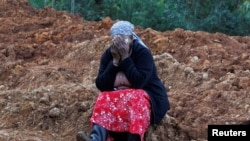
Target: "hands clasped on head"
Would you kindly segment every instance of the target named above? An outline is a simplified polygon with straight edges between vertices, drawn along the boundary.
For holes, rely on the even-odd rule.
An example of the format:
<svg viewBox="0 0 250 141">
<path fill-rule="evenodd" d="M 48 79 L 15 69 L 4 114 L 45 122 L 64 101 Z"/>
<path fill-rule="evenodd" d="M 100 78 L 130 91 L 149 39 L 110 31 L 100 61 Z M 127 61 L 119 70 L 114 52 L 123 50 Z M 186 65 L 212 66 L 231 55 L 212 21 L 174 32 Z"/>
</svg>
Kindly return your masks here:
<svg viewBox="0 0 250 141">
<path fill-rule="evenodd" d="M 128 57 L 129 57 L 130 53 L 130 49 L 131 39 L 130 40 L 129 36 L 120 35 L 116 35 L 112 38 L 111 43 L 111 53 L 113 57 L 113 64 L 116 66 L 118 66 L 119 62 L 122 61 Z"/>
</svg>

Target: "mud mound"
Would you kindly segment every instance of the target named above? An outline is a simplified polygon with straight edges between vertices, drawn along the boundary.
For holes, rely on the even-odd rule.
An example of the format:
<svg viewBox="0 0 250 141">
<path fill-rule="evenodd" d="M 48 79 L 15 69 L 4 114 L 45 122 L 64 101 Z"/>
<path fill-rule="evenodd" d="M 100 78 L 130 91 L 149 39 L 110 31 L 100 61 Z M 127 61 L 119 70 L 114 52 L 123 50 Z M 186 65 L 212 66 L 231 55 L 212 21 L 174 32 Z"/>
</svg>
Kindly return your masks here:
<svg viewBox="0 0 250 141">
<path fill-rule="evenodd" d="M 79 16 L 60 11 L 56 11 L 48 7 L 40 10 L 32 8 L 25 0 L 1 0 L 0 5 L 0 109 L 0 140 L 7 141 L 49 141 L 58 140 L 65 141 L 74 140 L 77 130 L 90 131 L 89 120 L 95 99 L 99 92 L 94 85 L 94 80 L 98 69 L 100 56 L 109 43 L 109 29 L 113 23 L 108 17 L 99 22 L 86 21 Z M 180 141 L 193 140 L 202 141 L 207 139 L 207 124 L 249 124 L 250 106 L 250 37 L 234 37 L 219 33 L 211 34 L 204 32 L 195 32 L 178 29 L 174 31 L 159 32 L 149 28 L 145 29 L 137 27 L 135 31 L 151 49 L 155 59 L 159 74 L 169 91 L 171 109 L 162 122 L 156 129 L 151 126 L 145 140 L 150 141 Z"/>
</svg>

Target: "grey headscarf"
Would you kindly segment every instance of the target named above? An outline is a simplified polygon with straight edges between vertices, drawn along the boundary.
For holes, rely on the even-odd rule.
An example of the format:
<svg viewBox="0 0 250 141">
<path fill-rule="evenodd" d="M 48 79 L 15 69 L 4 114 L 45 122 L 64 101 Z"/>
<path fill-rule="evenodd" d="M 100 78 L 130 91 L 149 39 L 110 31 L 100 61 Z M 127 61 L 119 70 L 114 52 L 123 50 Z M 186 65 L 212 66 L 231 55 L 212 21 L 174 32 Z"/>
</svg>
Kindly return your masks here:
<svg viewBox="0 0 250 141">
<path fill-rule="evenodd" d="M 148 48 L 143 42 L 134 32 L 134 25 L 127 21 L 120 21 L 116 22 L 111 28 L 110 31 L 110 35 L 112 36 L 120 34 L 120 35 L 124 35 L 128 36 L 133 35 L 133 40 L 137 40 L 139 44 L 140 44 L 145 47 Z"/>
<path fill-rule="evenodd" d="M 119 21 L 117 22 L 111 27 L 110 32 L 111 36 L 117 35 L 117 34 L 129 36 L 132 35 L 132 34 L 134 30 L 134 25 L 127 21 Z"/>
</svg>

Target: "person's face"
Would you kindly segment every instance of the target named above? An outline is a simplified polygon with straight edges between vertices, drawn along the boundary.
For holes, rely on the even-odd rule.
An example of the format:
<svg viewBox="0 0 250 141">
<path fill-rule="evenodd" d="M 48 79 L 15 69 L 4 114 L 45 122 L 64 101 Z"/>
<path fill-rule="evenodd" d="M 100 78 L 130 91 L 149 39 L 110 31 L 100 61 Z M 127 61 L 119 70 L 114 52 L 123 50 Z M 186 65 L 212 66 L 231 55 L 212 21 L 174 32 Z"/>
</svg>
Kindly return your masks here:
<svg viewBox="0 0 250 141">
<path fill-rule="evenodd" d="M 132 37 L 131 36 L 127 36 L 123 35 L 125 37 L 123 37 L 125 41 L 126 44 L 130 46 L 132 43 Z"/>
<path fill-rule="evenodd" d="M 112 43 L 116 46 L 120 46 L 120 45 L 125 43 L 128 47 L 131 47 L 132 45 L 132 36 L 120 35 L 116 35 L 112 37 Z"/>
</svg>

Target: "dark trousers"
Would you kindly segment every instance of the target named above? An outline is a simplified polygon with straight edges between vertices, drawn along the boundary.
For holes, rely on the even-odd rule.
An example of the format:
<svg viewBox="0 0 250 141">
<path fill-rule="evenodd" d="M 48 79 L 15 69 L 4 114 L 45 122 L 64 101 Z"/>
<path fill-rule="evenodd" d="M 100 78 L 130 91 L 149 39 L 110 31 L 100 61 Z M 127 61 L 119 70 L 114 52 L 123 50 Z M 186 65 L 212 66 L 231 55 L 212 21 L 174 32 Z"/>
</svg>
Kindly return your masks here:
<svg viewBox="0 0 250 141">
<path fill-rule="evenodd" d="M 111 132 L 110 130 L 109 135 L 113 138 L 114 138 L 115 141 L 140 141 L 141 140 L 139 135 L 138 134 L 134 134 L 126 132 L 123 133 L 122 131 L 122 133 L 118 132 Z"/>
</svg>

